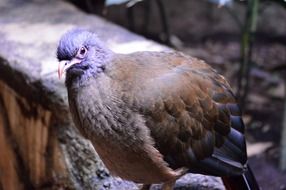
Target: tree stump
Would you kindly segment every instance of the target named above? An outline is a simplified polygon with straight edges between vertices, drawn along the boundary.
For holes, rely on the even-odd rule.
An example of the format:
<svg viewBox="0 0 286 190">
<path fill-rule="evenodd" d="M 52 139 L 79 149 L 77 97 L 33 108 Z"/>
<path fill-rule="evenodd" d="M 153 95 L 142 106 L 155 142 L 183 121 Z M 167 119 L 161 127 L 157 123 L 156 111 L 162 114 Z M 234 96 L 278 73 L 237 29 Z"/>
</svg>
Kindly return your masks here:
<svg viewBox="0 0 286 190">
<path fill-rule="evenodd" d="M 101 18 L 85 14 L 66 2 L 52 0 L 48 1 L 5 1 L 0 4 L 0 45 L 0 160 L 0 190 L 37 189 L 123 189 L 131 190 L 138 189 L 137 185 L 111 176 L 96 153 L 89 141 L 83 138 L 74 127 L 69 114 L 66 90 L 62 81 L 57 78 L 57 71 L 56 48 L 60 36 L 68 30 L 74 27 L 84 27 L 96 32 L 115 52 L 126 53 L 142 50 L 171 51 L 166 47 L 162 46 L 131 33 L 120 27 L 110 23 Z M 207 176 L 188 174 L 178 181 L 176 188 L 193 189 L 224 189 L 220 179 Z M 159 185 L 152 188 L 158 189 Z"/>
</svg>

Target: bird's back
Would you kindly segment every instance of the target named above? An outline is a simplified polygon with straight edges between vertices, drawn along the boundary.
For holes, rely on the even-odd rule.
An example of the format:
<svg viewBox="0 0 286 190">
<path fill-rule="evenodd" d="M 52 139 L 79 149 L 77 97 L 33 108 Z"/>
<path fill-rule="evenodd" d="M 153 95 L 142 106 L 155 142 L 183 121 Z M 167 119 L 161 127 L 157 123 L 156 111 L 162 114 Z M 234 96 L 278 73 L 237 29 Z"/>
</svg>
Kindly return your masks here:
<svg viewBox="0 0 286 190">
<path fill-rule="evenodd" d="M 154 140 L 156 149 L 164 156 L 164 160 L 174 169 L 182 167 L 189 167 L 191 171 L 196 172 L 220 176 L 238 174 L 242 173 L 247 159 L 246 152 L 245 140 L 243 135 L 244 131 L 244 125 L 241 117 L 241 113 L 230 87 L 226 80 L 208 65 L 202 61 L 177 52 L 168 53 L 150 52 L 141 52 L 133 54 L 118 56 L 114 64 L 116 69 L 112 68 L 110 74 L 107 70 L 107 75 L 117 81 L 122 85 L 120 91 L 125 100 L 126 105 L 133 111 L 142 115 L 145 121 L 146 127 L 150 130 L 151 136 Z"/>
</svg>

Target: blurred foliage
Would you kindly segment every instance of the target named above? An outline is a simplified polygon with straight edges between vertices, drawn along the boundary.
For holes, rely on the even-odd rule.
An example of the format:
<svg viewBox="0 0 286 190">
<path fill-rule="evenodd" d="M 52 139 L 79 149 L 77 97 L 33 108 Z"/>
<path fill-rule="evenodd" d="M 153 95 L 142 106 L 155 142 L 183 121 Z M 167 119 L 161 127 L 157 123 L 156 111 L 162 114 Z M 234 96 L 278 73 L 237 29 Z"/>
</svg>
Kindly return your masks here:
<svg viewBox="0 0 286 190">
<path fill-rule="evenodd" d="M 267 1 L 274 2 L 275 2 L 279 4 L 285 8 L 286 8 L 286 1 L 284 0 L 269 0 Z"/>
<path fill-rule="evenodd" d="M 221 5 L 229 5 L 235 1 L 238 2 L 247 3 L 247 0 L 207 0 L 210 2 L 215 3 Z M 261 2 L 274 2 L 279 4 L 285 8 L 286 8 L 286 1 L 284 0 L 261 0 Z"/>
<path fill-rule="evenodd" d="M 228 5 L 232 3 L 234 1 L 232 0 L 207 0 L 210 2 L 215 3 L 221 6 L 226 5 Z"/>
<path fill-rule="evenodd" d="M 142 0 L 105 0 L 105 6 L 116 5 L 120 4 L 127 3 L 127 7 L 130 7 L 134 5 L 139 2 L 144 1 Z"/>
</svg>

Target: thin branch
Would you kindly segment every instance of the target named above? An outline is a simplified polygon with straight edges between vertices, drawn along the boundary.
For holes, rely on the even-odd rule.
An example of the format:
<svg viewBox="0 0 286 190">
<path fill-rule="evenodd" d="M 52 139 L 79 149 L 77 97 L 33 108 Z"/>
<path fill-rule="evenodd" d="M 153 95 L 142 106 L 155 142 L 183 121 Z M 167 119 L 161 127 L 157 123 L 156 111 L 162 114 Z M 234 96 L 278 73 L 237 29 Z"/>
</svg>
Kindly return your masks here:
<svg viewBox="0 0 286 190">
<path fill-rule="evenodd" d="M 168 21 L 165 8 L 163 2 L 160 0 L 156 0 L 156 4 L 157 3 L 160 14 L 162 24 L 162 28 L 164 32 L 164 36 L 165 34 L 163 41 L 164 41 L 168 44 L 171 44 L 170 39 L 170 33 L 169 28 Z"/>
<path fill-rule="evenodd" d="M 243 110 L 243 107 L 248 95 L 250 78 L 250 70 L 252 66 L 252 50 L 256 29 L 258 12 L 259 0 L 249 0 L 244 24 L 242 37 L 241 42 L 241 60 L 239 73 L 238 84 L 238 88 L 237 95 L 240 101 L 241 106 Z"/>
<path fill-rule="evenodd" d="M 286 170 L 286 78 L 284 78 L 284 83 L 285 89 L 284 96 L 285 94 L 284 101 L 284 110 L 282 126 L 281 142 L 280 146 L 281 145 L 280 163 L 280 166 L 281 170 Z"/>
</svg>

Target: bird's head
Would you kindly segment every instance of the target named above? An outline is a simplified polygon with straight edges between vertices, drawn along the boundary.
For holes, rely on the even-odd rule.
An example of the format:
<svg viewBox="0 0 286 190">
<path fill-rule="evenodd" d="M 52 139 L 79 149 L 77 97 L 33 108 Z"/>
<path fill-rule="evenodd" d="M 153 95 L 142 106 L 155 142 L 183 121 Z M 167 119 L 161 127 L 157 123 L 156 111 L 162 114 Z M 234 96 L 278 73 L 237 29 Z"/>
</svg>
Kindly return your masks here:
<svg viewBox="0 0 286 190">
<path fill-rule="evenodd" d="M 102 71 L 104 67 L 104 63 L 109 56 L 110 52 L 103 44 L 94 33 L 81 29 L 72 29 L 63 35 L 59 43 L 57 50 L 57 57 L 59 62 L 58 69 L 58 75 L 60 79 L 64 72 L 67 72 L 67 75 L 74 75 L 78 76 L 83 74 L 87 71 L 96 72 Z"/>
</svg>

